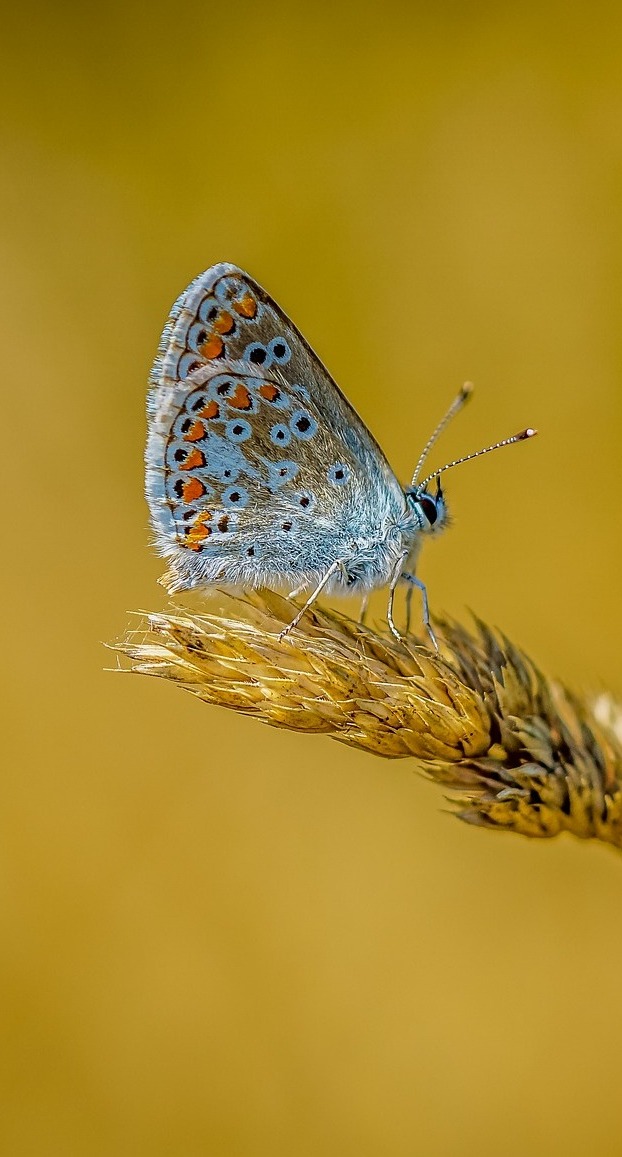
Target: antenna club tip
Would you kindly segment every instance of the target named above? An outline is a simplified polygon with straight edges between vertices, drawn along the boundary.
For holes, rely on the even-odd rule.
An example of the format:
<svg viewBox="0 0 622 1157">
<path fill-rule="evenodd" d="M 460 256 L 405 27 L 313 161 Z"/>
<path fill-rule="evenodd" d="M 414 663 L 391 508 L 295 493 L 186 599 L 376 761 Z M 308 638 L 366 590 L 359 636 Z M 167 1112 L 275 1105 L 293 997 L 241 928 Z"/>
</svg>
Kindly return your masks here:
<svg viewBox="0 0 622 1157">
<path fill-rule="evenodd" d="M 474 390 L 474 386 L 472 382 L 468 381 L 463 384 L 461 388 L 459 396 L 462 402 L 466 402 L 471 396 Z"/>
<path fill-rule="evenodd" d="M 520 440 L 527 439 L 537 435 L 538 431 L 533 428 L 527 428 L 518 435 Z"/>
</svg>

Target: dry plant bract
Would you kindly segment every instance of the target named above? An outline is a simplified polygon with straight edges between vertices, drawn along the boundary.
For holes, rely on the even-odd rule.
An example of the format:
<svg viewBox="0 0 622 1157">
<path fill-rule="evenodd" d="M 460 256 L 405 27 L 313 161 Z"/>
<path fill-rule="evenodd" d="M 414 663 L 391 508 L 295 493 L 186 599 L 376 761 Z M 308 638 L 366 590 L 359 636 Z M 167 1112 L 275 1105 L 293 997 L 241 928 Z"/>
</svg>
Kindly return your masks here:
<svg viewBox="0 0 622 1157">
<path fill-rule="evenodd" d="M 117 647 L 132 660 L 132 671 L 169 679 L 205 702 L 252 715 L 264 723 L 305 733 L 320 733 L 385 758 L 413 757 L 422 771 L 449 790 L 460 818 L 473 824 L 548 838 L 564 831 L 622 846 L 622 725 L 620 711 L 604 696 L 592 703 L 545 677 L 521 650 L 478 620 L 472 631 L 454 622 L 436 619 L 440 650 L 438 654 L 409 637 L 408 647 L 332 611 L 312 609 L 292 634 L 279 643 L 278 632 L 292 619 L 291 601 L 266 592 L 242 598 L 222 596 L 223 612 L 199 615 L 185 612 L 150 614 L 139 640 L 135 632 Z"/>
</svg>

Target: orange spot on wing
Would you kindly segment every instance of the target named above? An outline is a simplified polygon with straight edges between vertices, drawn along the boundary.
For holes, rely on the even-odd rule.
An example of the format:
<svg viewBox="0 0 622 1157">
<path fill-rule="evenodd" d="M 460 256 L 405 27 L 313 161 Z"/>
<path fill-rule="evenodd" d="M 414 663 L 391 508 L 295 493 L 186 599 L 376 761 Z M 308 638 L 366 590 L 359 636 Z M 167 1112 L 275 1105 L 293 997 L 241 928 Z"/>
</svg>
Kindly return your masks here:
<svg viewBox="0 0 622 1157">
<path fill-rule="evenodd" d="M 233 302 L 233 307 L 239 315 L 250 319 L 254 318 L 257 312 L 257 303 L 255 299 L 251 294 L 247 292 L 237 301 Z"/>
<path fill-rule="evenodd" d="M 182 490 L 182 495 L 184 502 L 191 503 L 201 497 L 205 494 L 205 488 L 201 481 L 198 478 L 194 477 L 184 483 Z"/>
<path fill-rule="evenodd" d="M 236 387 L 235 392 L 232 396 L 227 399 L 228 406 L 242 410 L 249 410 L 252 406 L 252 401 L 251 396 L 247 388 L 239 382 Z"/>
<path fill-rule="evenodd" d="M 199 351 L 204 358 L 209 359 L 213 359 L 218 357 L 223 353 L 224 345 L 222 338 L 216 334 L 212 333 L 208 337 L 206 341 L 200 346 Z"/>
<path fill-rule="evenodd" d="M 218 404 L 214 400 L 210 400 L 200 412 L 200 416 L 208 420 L 214 419 L 219 417 L 220 412 Z"/>
<path fill-rule="evenodd" d="M 200 467 L 204 467 L 206 463 L 203 453 L 197 448 L 194 446 L 187 456 L 184 462 L 180 464 L 179 468 L 184 471 L 194 469 Z"/>
<path fill-rule="evenodd" d="M 265 399 L 270 402 L 275 401 L 279 396 L 280 391 L 271 383 L 266 383 L 259 388 L 259 394 Z"/>
<path fill-rule="evenodd" d="M 230 333 L 234 327 L 234 320 L 231 314 L 223 310 L 213 324 L 213 328 L 216 333 L 225 335 Z"/>
<path fill-rule="evenodd" d="M 205 437 L 206 433 L 205 427 L 201 421 L 194 421 L 188 430 L 184 435 L 184 441 L 191 442 L 195 442 Z"/>
<path fill-rule="evenodd" d="M 198 516 L 193 526 L 188 529 L 184 540 L 184 544 L 195 550 L 200 549 L 201 542 L 211 535 L 211 528 L 205 524 L 212 519 L 212 515 L 210 511 L 205 511 Z"/>
</svg>

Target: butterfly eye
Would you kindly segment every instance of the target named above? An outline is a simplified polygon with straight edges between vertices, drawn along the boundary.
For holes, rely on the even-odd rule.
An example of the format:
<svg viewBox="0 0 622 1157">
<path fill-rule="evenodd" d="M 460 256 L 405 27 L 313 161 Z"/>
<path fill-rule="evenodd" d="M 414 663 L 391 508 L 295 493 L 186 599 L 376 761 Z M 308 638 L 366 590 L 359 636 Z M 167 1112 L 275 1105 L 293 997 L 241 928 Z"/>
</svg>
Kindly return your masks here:
<svg viewBox="0 0 622 1157">
<path fill-rule="evenodd" d="M 419 504 L 429 524 L 434 525 L 437 520 L 439 512 L 435 500 L 428 496 L 424 496 L 419 499 Z"/>
</svg>

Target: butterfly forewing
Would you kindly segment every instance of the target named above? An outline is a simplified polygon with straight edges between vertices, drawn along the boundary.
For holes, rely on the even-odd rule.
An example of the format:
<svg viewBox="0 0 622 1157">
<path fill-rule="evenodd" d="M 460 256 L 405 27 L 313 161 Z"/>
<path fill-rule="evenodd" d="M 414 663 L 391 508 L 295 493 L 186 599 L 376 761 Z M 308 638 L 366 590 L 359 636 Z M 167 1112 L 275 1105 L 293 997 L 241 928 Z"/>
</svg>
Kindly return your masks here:
<svg viewBox="0 0 622 1157">
<path fill-rule="evenodd" d="M 260 585 L 321 575 L 334 561 L 352 552 L 352 544 L 380 534 L 387 520 L 398 520 L 404 505 L 403 493 L 378 445 L 299 332 L 264 291 L 242 271 L 231 265 L 216 265 L 194 281 L 177 301 L 165 327 L 151 377 L 147 455 L 147 494 L 159 551 L 171 557 L 174 573 L 172 586 L 181 587 L 216 581 Z"/>
</svg>

